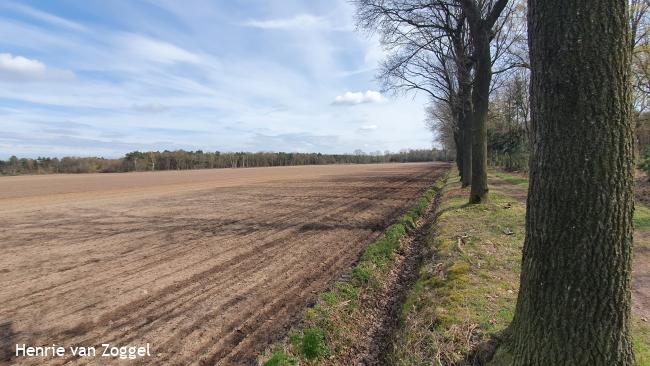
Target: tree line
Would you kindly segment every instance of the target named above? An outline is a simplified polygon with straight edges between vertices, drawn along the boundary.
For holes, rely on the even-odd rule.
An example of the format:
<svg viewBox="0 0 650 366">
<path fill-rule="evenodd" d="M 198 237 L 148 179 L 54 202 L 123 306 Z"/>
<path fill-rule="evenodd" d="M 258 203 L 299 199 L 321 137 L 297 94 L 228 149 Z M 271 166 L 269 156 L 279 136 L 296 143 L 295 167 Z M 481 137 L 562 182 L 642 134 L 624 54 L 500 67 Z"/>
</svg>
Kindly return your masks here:
<svg viewBox="0 0 650 366">
<path fill-rule="evenodd" d="M 109 159 L 98 157 L 66 157 L 60 158 L 39 157 L 35 159 L 11 157 L 7 160 L 0 160 L 0 175 L 74 173 L 109 173 L 139 171 L 181 170 L 198 169 L 263 167 L 305 165 L 348 164 L 360 164 L 402 162 L 425 162 L 437 160 L 447 160 L 447 155 L 445 151 L 434 149 L 411 149 L 393 153 L 388 151 L 368 153 L 358 150 L 351 154 L 292 153 L 280 152 L 212 152 L 179 150 L 175 151 L 152 151 L 144 152 L 136 151 L 128 153 L 123 157 L 115 159 Z"/>
<path fill-rule="evenodd" d="M 489 366 L 608 365 L 635 366 L 630 330 L 630 284 L 632 245 L 633 183 L 636 143 L 643 140 L 650 92 L 649 0 L 399 0 L 354 0 L 358 28 L 378 35 L 388 55 L 381 63 L 378 77 L 387 93 L 421 92 L 428 96 L 427 122 L 443 146 L 455 152 L 461 187 L 469 187 L 469 204 L 488 203 L 487 162 L 513 167 L 527 167 L 530 173 L 525 236 L 517 306 L 512 324 L 487 349 L 497 349 Z"/>
</svg>

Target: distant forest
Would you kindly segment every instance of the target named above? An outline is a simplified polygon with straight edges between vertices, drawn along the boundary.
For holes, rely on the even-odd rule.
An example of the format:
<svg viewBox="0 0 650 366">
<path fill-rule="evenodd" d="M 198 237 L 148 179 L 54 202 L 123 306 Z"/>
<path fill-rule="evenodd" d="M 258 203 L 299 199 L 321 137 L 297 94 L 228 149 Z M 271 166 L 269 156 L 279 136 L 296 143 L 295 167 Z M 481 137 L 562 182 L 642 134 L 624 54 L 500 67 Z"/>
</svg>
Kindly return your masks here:
<svg viewBox="0 0 650 366">
<path fill-rule="evenodd" d="M 36 159 L 11 157 L 7 160 L 0 160 L 0 175 L 43 174 L 68 173 L 107 173 L 141 171 L 183 170 L 196 169 L 233 168 L 336 164 L 362 164 L 396 162 L 422 162 L 438 160 L 447 160 L 447 154 L 443 151 L 432 149 L 419 149 L 417 150 L 404 150 L 397 153 L 386 152 L 366 153 L 358 150 L 353 154 L 340 154 L 265 152 L 220 152 L 186 151 L 182 150 L 170 151 L 130 152 L 121 158 L 109 159 L 98 157 L 76 157 L 52 158 L 40 157 Z"/>
</svg>

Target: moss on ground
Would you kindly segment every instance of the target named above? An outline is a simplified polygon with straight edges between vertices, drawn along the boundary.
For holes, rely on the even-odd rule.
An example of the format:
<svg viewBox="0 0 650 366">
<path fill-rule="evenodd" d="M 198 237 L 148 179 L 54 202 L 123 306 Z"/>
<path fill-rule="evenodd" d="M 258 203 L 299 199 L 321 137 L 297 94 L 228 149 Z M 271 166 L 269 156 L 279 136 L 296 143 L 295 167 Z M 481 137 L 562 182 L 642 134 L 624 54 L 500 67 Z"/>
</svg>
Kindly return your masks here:
<svg viewBox="0 0 650 366">
<path fill-rule="evenodd" d="M 444 190 L 437 236 L 431 241 L 416 283 L 409 292 L 401 313 L 401 324 L 396 335 L 395 348 L 389 359 L 391 365 L 450 365 L 459 366 L 476 364 L 477 358 L 486 354 L 485 347 L 489 347 L 491 339 L 497 338 L 512 320 L 518 290 L 521 254 L 524 237 L 525 206 L 515 199 L 500 192 L 497 187 L 492 187 L 488 204 L 467 205 L 468 191 L 458 188 L 457 176 L 451 176 Z M 636 318 L 633 323 L 634 341 L 638 364 L 642 366 L 650 366 L 650 326 Z M 638 203 L 634 221 L 638 230 L 650 227 L 650 210 Z M 528 184 L 525 178 L 499 173 L 494 173 L 500 178 L 520 187 L 525 190 Z"/>
<path fill-rule="evenodd" d="M 487 341 L 491 335 L 500 332 L 509 324 L 512 318 L 518 283 L 518 266 L 523 238 L 525 207 L 514 200 L 498 192 L 492 193 L 488 203 L 477 205 L 467 205 L 467 191 L 458 189 L 455 177 L 450 177 L 450 183 L 444 189 L 443 200 L 437 226 L 439 230 L 428 248 L 429 254 L 420 271 L 418 281 L 408 294 L 401 313 L 402 324 L 396 336 L 396 346 L 390 358 L 390 363 L 396 365 L 429 365 L 433 363 L 440 365 L 457 365 L 470 364 L 468 357 L 477 345 Z"/>
</svg>

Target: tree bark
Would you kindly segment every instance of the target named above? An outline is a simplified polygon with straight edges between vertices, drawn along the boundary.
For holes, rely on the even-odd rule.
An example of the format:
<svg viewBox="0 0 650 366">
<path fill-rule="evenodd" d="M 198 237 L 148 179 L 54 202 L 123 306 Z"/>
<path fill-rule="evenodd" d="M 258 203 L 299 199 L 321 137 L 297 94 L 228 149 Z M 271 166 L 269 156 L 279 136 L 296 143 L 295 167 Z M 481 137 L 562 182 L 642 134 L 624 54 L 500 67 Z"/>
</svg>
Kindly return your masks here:
<svg viewBox="0 0 650 366">
<path fill-rule="evenodd" d="M 469 70 L 463 67 L 463 71 L 459 71 L 459 91 L 458 96 L 459 104 L 459 118 L 458 122 L 462 133 L 462 148 L 463 152 L 462 179 L 462 187 L 466 187 L 472 184 L 473 178 L 473 173 L 472 169 L 473 163 L 472 153 L 473 149 L 472 112 L 471 89 L 471 78 Z"/>
<path fill-rule="evenodd" d="M 471 121 L 471 115 L 469 113 L 461 115 L 459 122 L 462 126 L 462 143 L 463 159 L 461 169 L 461 183 L 462 187 L 466 187 L 470 185 L 472 181 L 472 144 Z"/>
<path fill-rule="evenodd" d="M 515 315 L 505 347 L 512 357 L 510 364 L 516 366 L 578 365 L 601 366 L 630 366 L 635 364 L 630 335 L 630 292 L 633 198 L 633 126 L 631 117 L 630 62 L 626 0 L 530 0 L 528 25 L 531 68 L 531 93 L 532 131 L 529 193 L 520 287 Z"/>
<path fill-rule="evenodd" d="M 457 72 L 458 90 L 455 101 L 456 107 L 457 122 L 459 127 L 463 160 L 460 168 L 461 182 L 463 188 L 471 185 L 472 179 L 472 85 L 471 66 L 464 36 L 463 28 L 459 28 L 453 40 L 453 44 L 455 52 L 455 60 Z"/>
<path fill-rule="evenodd" d="M 471 42 L 473 46 L 474 68 L 475 68 L 472 94 L 472 178 L 469 203 L 473 204 L 484 202 L 487 198 L 488 191 L 487 178 L 487 119 L 489 103 L 489 95 L 492 77 L 492 65 L 490 45 L 494 25 L 507 4 L 509 0 L 497 0 L 486 9 L 482 1 L 470 0 L 459 0 L 469 25 Z"/>
<path fill-rule="evenodd" d="M 483 20 L 479 20 L 477 24 L 472 27 L 472 39 L 474 44 L 475 70 L 476 68 L 472 93 L 472 104 L 473 108 L 472 119 L 472 175 L 470 195 L 470 203 L 480 203 L 486 200 L 488 192 L 487 177 L 487 126 L 486 126 L 488 111 L 490 86 L 492 77 L 490 45 L 491 27 Z"/>
<path fill-rule="evenodd" d="M 456 150 L 456 158 L 455 156 L 457 169 L 459 170 L 461 177 L 461 181 L 462 179 L 462 144 L 461 131 L 459 127 L 458 130 L 454 131 L 453 137 L 454 139 L 454 143 Z"/>
</svg>

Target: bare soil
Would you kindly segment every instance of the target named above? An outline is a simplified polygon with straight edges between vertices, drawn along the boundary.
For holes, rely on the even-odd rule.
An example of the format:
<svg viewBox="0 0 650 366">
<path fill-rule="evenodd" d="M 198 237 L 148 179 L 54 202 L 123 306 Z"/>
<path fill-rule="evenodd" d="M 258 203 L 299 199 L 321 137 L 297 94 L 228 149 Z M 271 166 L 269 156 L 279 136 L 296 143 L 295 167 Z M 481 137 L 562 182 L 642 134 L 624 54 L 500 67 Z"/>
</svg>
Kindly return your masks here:
<svg viewBox="0 0 650 366">
<path fill-rule="evenodd" d="M 435 163 L 331 166 L 90 175 L 60 175 L 0 178 L 0 345 L 13 348 L 16 343 L 32 345 L 97 346 L 107 342 L 117 346 L 151 343 L 152 357 L 139 361 L 148 364 L 201 364 L 242 365 L 254 363 L 256 354 L 281 337 L 323 290 L 356 262 L 364 247 L 433 183 L 446 167 Z M 13 358 L 8 362 L 20 364 L 107 364 L 106 358 Z"/>
<path fill-rule="evenodd" d="M 426 246 L 435 233 L 434 229 L 438 213 L 436 211 L 440 201 L 440 191 L 435 199 L 431 202 L 425 214 L 417 221 L 415 230 L 402 239 L 400 249 L 396 254 L 394 264 L 386 279 L 381 285 L 380 291 L 371 299 L 367 299 L 366 310 L 362 319 L 354 319 L 360 324 L 358 328 L 362 333 L 356 335 L 352 354 L 347 354 L 340 360 L 340 364 L 372 366 L 390 365 L 389 356 L 393 350 L 395 332 L 399 325 L 402 307 L 406 299 L 407 292 L 414 284 L 418 276 L 418 272 Z"/>
</svg>

